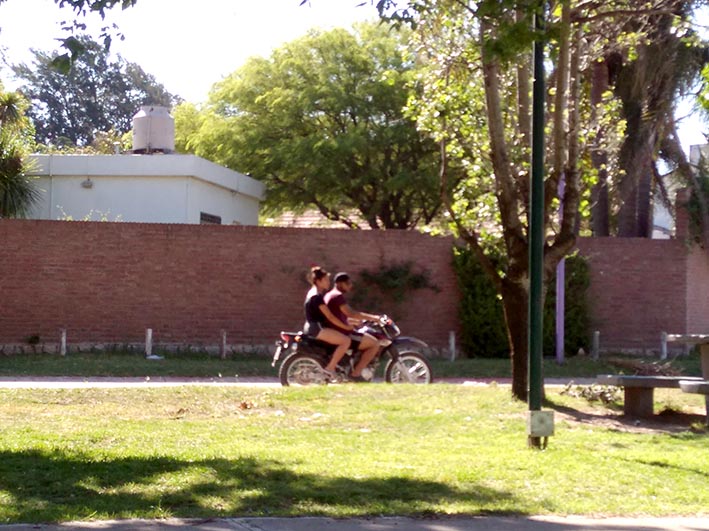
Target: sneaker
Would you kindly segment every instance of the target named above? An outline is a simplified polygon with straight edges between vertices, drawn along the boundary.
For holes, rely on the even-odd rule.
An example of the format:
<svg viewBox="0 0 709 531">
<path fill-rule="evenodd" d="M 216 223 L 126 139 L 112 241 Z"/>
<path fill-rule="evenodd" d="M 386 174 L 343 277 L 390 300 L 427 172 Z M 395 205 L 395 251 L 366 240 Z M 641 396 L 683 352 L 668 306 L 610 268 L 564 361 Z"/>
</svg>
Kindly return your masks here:
<svg viewBox="0 0 709 531">
<path fill-rule="evenodd" d="M 370 380 L 367 379 L 360 375 L 356 376 L 352 375 L 349 377 L 350 381 L 357 383 L 370 383 Z"/>
<path fill-rule="evenodd" d="M 324 368 L 322 370 L 324 374 L 327 381 L 330 382 L 337 382 L 339 379 L 337 374 L 335 371 L 331 371 Z"/>
</svg>

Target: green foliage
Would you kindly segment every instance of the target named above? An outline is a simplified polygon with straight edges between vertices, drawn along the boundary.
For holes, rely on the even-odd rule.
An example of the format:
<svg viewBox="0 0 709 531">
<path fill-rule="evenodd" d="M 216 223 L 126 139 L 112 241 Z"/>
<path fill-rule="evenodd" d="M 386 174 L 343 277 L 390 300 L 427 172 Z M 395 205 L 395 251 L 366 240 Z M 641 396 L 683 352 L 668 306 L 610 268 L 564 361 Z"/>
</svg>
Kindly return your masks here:
<svg viewBox="0 0 709 531">
<path fill-rule="evenodd" d="M 412 291 L 426 289 L 437 292 L 441 289 L 431 281 L 429 271 L 425 269 L 416 271 L 414 262 L 410 261 L 383 265 L 375 270 L 363 269 L 357 273 L 356 289 L 353 293 L 352 301 L 355 306 L 365 308 L 370 311 L 386 313 L 392 313 L 404 303 Z M 395 308 L 388 307 L 393 301 Z"/>
<path fill-rule="evenodd" d="M 27 214 L 30 208 L 39 199 L 39 192 L 31 181 L 26 175 L 27 167 L 26 158 L 33 144 L 32 137 L 34 131 L 25 114 L 27 107 L 27 102 L 20 94 L 12 92 L 3 92 L 0 85 L 0 217 L 21 217 Z"/>
<path fill-rule="evenodd" d="M 68 74 L 74 62 L 83 54 L 87 52 L 86 37 L 81 35 L 87 30 L 87 25 L 82 21 L 88 13 L 98 13 L 103 21 L 108 11 L 119 5 L 124 10 L 135 5 L 138 0 L 53 0 L 61 8 L 69 8 L 73 11 L 76 18 L 63 20 L 60 26 L 64 32 L 69 32 L 70 36 L 57 38 L 65 52 L 61 54 L 55 54 L 51 62 L 52 67 L 63 74 Z M 116 32 L 117 28 L 114 24 L 101 27 L 99 38 L 102 42 L 105 50 L 109 50 L 112 40 L 116 35 L 123 40 L 122 34 Z M 0 0 L 1 4 L 7 0 Z"/>
<path fill-rule="evenodd" d="M 142 105 L 152 104 L 170 106 L 179 100 L 136 64 L 128 62 L 120 57 L 112 59 L 105 48 L 88 38 L 81 38 L 85 51 L 72 63 L 67 75 L 58 71 L 52 65 L 58 54 L 34 51 L 34 61 L 31 66 L 24 64 L 13 66 L 13 73 L 24 83 L 20 90 L 33 102 L 28 114 L 35 124 L 37 142 L 59 146 L 68 144 L 84 147 L 90 145 L 101 132 L 113 131 L 117 136 L 131 130 L 132 118 Z"/>
<path fill-rule="evenodd" d="M 590 272 L 587 260 L 578 254 L 574 254 L 565 259 L 565 332 L 564 351 L 567 356 L 575 356 L 581 348 L 589 352 L 591 329 L 589 304 L 587 294 L 590 283 Z M 553 355 L 555 351 L 556 280 L 554 276 L 549 282 L 544 311 L 544 335 L 545 355 Z"/>
<path fill-rule="evenodd" d="M 692 187 L 691 195 L 686 207 L 689 215 L 689 236 L 691 240 L 696 243 L 701 244 L 706 236 L 703 232 L 708 228 L 706 224 L 709 220 L 705 219 L 706 213 L 709 208 L 709 173 L 707 173 L 705 168 L 701 168 L 700 174 L 696 177 L 696 181 L 697 186 Z"/>
<path fill-rule="evenodd" d="M 454 264 L 461 293 L 460 317 L 462 330 L 460 341 L 462 350 L 470 357 L 509 357 L 509 345 L 507 340 L 503 306 L 494 286 L 485 273 L 473 253 L 468 248 L 458 248 L 454 255 Z M 575 355 L 581 347 L 588 351 L 590 332 L 589 312 L 586 293 L 590 284 L 590 279 L 587 262 L 577 254 L 566 259 L 565 338 L 565 352 L 569 355 Z M 553 355 L 555 351 L 555 278 L 549 282 L 544 308 L 544 355 Z"/>
<path fill-rule="evenodd" d="M 454 266 L 457 276 L 459 289 L 461 293 L 460 311 L 461 333 L 460 342 L 461 350 L 471 357 L 494 358 L 509 356 L 509 345 L 506 332 L 503 306 L 494 286 L 485 273 L 471 250 L 467 248 L 457 248 L 454 252 Z"/>
<path fill-rule="evenodd" d="M 411 92 L 409 84 L 414 75 L 416 64 L 403 54 L 409 32 L 392 30 L 388 25 L 358 24 L 352 32 L 341 29 L 324 32 L 314 31 L 275 50 L 270 58 L 254 58 L 213 88 L 208 107 L 197 112 L 193 105 L 178 109 L 176 127 L 179 147 L 259 179 L 267 185 L 266 208 L 273 212 L 316 208 L 326 217 L 355 228 L 365 223 L 371 228 L 409 228 L 430 222 L 440 211 L 438 184 L 438 146 L 418 131 L 414 120 L 405 116 L 402 110 Z"/>
</svg>

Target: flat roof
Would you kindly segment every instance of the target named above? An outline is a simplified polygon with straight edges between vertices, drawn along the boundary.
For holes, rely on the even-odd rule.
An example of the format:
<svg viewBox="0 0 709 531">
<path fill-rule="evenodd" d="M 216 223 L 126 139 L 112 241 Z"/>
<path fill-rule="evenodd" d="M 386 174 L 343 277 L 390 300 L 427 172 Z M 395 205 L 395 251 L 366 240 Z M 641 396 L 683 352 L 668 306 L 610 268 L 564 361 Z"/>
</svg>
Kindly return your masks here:
<svg viewBox="0 0 709 531">
<path fill-rule="evenodd" d="M 135 177 L 152 176 L 175 177 L 193 177 L 259 200 L 263 200 L 265 189 L 264 184 L 246 175 L 211 162 L 195 155 L 183 154 L 157 154 L 79 155 L 54 154 L 46 155 L 38 154 L 30 156 L 34 163 L 29 172 L 31 176 L 72 177 L 80 176 L 91 177 Z"/>
</svg>

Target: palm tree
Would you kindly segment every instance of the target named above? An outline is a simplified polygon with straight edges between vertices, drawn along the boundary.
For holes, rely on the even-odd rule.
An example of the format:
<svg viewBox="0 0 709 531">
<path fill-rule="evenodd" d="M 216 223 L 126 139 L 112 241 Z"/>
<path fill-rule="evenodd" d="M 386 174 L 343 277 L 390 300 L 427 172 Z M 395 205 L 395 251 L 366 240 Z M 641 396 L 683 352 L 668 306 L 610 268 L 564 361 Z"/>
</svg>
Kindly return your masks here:
<svg viewBox="0 0 709 531">
<path fill-rule="evenodd" d="M 600 94 L 611 88 L 621 103 L 621 114 L 627 125 L 625 138 L 616 156 L 621 175 L 611 182 L 605 173 L 607 153 L 595 153 L 594 165 L 599 173 L 599 180 L 593 195 L 593 229 L 596 236 L 607 236 L 613 231 L 611 226 L 615 224 L 618 237 L 652 237 L 652 202 L 657 190 L 664 192 L 665 186 L 658 165 L 659 158 L 690 181 L 685 169 L 689 167 L 676 135 L 675 107 L 678 100 L 692 92 L 701 76 L 703 69 L 709 62 L 709 42 L 700 39 L 693 28 L 687 24 L 699 3 L 695 0 L 675 0 L 671 3 L 672 11 L 663 11 L 651 17 L 646 42 L 637 46 L 634 60 L 629 60 L 616 49 L 611 49 L 604 59 L 593 65 L 592 80 L 596 103 L 600 102 Z M 671 211 L 671 198 L 663 198 L 667 206 Z M 616 211 L 614 224 L 610 219 L 611 211 Z M 685 23 L 679 29 L 676 24 L 678 20 Z M 629 24 L 636 29 L 634 19 Z"/>
<path fill-rule="evenodd" d="M 0 217 L 22 217 L 26 215 L 31 207 L 39 198 L 39 192 L 25 174 L 26 167 L 24 162 L 26 147 L 22 133 L 24 100 L 18 93 L 10 92 L 0 92 Z"/>
</svg>

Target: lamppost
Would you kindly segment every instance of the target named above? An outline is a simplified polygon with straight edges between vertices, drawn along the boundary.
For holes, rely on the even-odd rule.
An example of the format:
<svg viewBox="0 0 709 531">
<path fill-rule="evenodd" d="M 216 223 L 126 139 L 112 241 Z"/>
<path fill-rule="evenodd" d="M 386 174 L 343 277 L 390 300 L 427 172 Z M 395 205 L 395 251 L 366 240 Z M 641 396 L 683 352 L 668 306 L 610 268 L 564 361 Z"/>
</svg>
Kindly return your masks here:
<svg viewBox="0 0 709 531">
<path fill-rule="evenodd" d="M 543 390 L 542 360 L 543 354 L 543 297 L 544 201 L 544 160 L 545 144 L 544 140 L 545 108 L 544 49 L 543 35 L 545 2 L 543 0 L 534 16 L 535 38 L 533 46 L 533 65 L 534 71 L 532 121 L 532 148 L 529 225 L 529 272 L 530 278 L 528 324 L 528 357 L 529 361 L 528 374 L 528 445 L 533 448 L 545 448 L 548 436 L 553 434 L 553 411 L 541 411 Z"/>
</svg>

